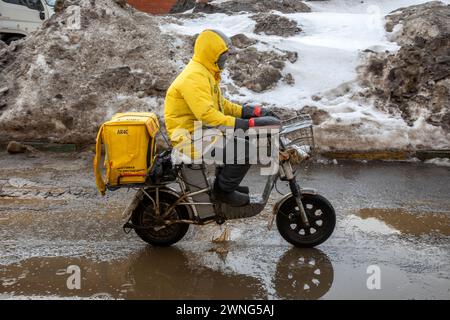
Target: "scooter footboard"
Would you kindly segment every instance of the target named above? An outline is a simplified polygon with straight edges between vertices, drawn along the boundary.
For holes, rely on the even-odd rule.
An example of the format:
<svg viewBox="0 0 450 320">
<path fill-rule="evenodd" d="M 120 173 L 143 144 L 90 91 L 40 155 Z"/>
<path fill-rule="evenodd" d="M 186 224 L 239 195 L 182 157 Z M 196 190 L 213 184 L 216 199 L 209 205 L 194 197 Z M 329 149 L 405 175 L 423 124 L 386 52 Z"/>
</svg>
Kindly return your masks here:
<svg viewBox="0 0 450 320">
<path fill-rule="evenodd" d="M 250 198 L 250 202 L 248 205 L 241 207 L 233 207 L 227 204 L 223 203 L 217 203 L 216 207 L 219 216 L 222 217 L 226 220 L 234 219 L 247 218 L 254 216 L 258 214 L 263 210 L 265 206 L 265 202 L 262 200 L 261 196 L 255 196 L 251 195 Z"/>
</svg>

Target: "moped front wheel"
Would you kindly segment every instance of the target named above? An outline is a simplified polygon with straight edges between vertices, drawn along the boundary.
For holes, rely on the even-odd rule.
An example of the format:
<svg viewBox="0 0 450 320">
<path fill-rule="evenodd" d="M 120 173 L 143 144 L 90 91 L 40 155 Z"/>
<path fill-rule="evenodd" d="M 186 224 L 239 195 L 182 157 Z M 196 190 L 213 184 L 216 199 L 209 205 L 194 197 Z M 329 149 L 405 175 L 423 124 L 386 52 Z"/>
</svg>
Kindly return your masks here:
<svg viewBox="0 0 450 320">
<path fill-rule="evenodd" d="M 302 221 L 299 208 L 294 197 L 292 196 L 285 200 L 280 206 L 276 216 L 276 222 L 279 233 L 286 241 L 297 247 L 314 247 L 324 242 L 330 237 L 334 230 L 336 222 L 335 210 L 327 199 L 320 195 L 316 194 L 303 194 L 301 200 L 309 221 L 309 226 L 306 226 Z"/>
</svg>

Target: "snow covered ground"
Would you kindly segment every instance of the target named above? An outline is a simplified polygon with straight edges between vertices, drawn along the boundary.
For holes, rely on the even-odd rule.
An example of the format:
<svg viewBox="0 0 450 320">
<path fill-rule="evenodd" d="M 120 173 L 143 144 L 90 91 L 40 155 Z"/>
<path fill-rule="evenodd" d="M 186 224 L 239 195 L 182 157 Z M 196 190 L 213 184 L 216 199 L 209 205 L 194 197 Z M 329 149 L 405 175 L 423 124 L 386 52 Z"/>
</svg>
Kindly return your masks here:
<svg viewBox="0 0 450 320">
<path fill-rule="evenodd" d="M 413 127 L 409 127 L 400 116 L 392 116 L 374 108 L 371 101 L 363 102 L 354 99 L 355 94 L 361 90 L 357 83 L 357 67 L 362 63 L 361 52 L 366 49 L 393 52 L 399 48 L 396 43 L 389 41 L 388 34 L 384 28 L 384 15 L 398 8 L 423 3 L 428 1 L 414 0 L 385 0 L 363 1 L 336 0 L 307 2 L 314 12 L 288 14 L 276 13 L 296 21 L 303 31 L 298 35 L 286 38 L 275 36 L 253 34 L 255 21 L 250 18 L 251 14 L 230 15 L 222 14 L 210 14 L 199 18 L 183 20 L 182 24 L 168 24 L 159 26 L 165 33 L 193 35 L 207 28 L 218 29 L 230 36 L 241 33 L 268 44 L 257 43 L 258 50 L 288 50 L 298 52 L 299 60 L 293 64 L 287 64 L 283 72 L 292 74 L 296 82 L 292 86 L 280 82 L 275 89 L 260 93 L 256 93 L 244 88 L 240 89 L 239 102 L 256 102 L 283 107 L 300 109 L 306 106 L 313 106 L 328 112 L 331 116 L 317 128 L 318 141 L 323 149 L 337 148 L 342 149 L 363 149 L 412 148 L 417 147 L 442 148 L 449 147 L 450 135 L 420 119 L 416 123 Z M 224 84 L 232 81 L 225 71 L 223 79 Z M 318 102 L 311 97 L 322 97 Z"/>
</svg>

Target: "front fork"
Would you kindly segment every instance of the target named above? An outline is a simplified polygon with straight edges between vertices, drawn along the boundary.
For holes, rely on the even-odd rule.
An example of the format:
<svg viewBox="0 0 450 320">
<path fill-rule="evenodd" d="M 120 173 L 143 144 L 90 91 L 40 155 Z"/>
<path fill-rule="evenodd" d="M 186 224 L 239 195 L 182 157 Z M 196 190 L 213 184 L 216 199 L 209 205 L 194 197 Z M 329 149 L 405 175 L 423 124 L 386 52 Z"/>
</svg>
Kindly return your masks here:
<svg viewBox="0 0 450 320">
<path fill-rule="evenodd" d="M 283 161 L 282 166 L 283 171 L 287 180 L 288 180 L 290 189 L 294 198 L 295 198 L 298 207 L 300 212 L 300 217 L 303 223 L 306 227 L 309 227 L 310 225 L 309 221 L 301 200 L 301 191 L 299 186 L 296 181 L 296 179 L 289 161 Z"/>
</svg>

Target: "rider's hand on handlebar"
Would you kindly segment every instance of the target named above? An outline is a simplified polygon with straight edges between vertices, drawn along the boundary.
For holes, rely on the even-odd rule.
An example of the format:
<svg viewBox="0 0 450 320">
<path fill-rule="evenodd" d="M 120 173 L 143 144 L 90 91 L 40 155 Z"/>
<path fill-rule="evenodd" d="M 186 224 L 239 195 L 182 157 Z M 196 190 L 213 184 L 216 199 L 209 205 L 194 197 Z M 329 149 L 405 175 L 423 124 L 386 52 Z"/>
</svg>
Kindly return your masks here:
<svg viewBox="0 0 450 320">
<path fill-rule="evenodd" d="M 265 116 L 263 117 L 251 118 L 247 120 L 247 119 L 236 118 L 235 129 L 241 129 L 245 131 L 246 131 L 250 128 L 267 127 L 281 127 L 281 120 L 278 119 L 274 117 L 269 116 Z"/>
<path fill-rule="evenodd" d="M 278 118 L 278 116 L 270 110 L 266 108 L 264 108 L 257 104 L 247 104 L 243 106 L 242 114 L 242 118 L 244 119 L 248 119 L 258 117 L 264 117 L 269 116 L 273 117 Z"/>
<path fill-rule="evenodd" d="M 255 127 L 255 128 L 260 127 L 269 127 L 267 126 L 274 127 L 281 127 L 281 121 L 277 118 L 270 116 L 262 116 L 264 117 L 253 118 L 249 119 L 249 126 L 250 128 Z"/>
</svg>

